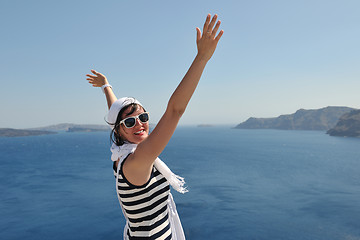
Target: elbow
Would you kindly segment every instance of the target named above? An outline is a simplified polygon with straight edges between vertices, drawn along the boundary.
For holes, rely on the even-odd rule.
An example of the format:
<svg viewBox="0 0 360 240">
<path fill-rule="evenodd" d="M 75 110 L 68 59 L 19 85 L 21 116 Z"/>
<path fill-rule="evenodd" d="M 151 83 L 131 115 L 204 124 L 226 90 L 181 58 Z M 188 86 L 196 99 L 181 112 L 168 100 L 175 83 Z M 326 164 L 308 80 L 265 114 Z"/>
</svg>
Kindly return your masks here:
<svg viewBox="0 0 360 240">
<path fill-rule="evenodd" d="M 179 116 L 179 118 L 184 114 L 185 110 L 185 108 L 181 109 L 175 109 L 173 110 L 174 114 L 177 114 L 175 115 Z"/>
<path fill-rule="evenodd" d="M 182 107 L 170 104 L 168 104 L 167 108 L 167 112 L 171 113 L 171 114 L 180 118 L 184 113 L 186 108 L 187 107 Z"/>
</svg>

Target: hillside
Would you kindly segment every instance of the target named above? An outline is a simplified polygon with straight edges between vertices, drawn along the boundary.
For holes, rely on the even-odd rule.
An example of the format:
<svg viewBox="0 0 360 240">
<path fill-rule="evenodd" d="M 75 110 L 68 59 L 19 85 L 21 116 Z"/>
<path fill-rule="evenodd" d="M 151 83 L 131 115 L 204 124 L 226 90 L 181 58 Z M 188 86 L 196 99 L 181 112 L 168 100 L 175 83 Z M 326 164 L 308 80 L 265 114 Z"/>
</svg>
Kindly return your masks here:
<svg viewBox="0 0 360 240">
<path fill-rule="evenodd" d="M 252 117 L 242 123 L 238 124 L 235 128 L 242 129 L 271 129 L 294 130 L 328 130 L 334 127 L 341 116 L 355 109 L 352 108 L 344 107 L 338 107 L 331 106 L 319 109 L 314 109 L 310 110 L 300 109 L 292 114 L 285 115 L 281 115 L 275 118 L 254 118 Z"/>
<path fill-rule="evenodd" d="M 61 131 L 72 132 L 85 132 L 106 131 L 110 131 L 110 128 L 108 126 L 104 125 L 75 124 L 63 123 L 64 124 L 60 124 L 43 127 L 36 128 L 22 129 L 4 128 L 0 128 L 0 137 L 8 137 L 31 136 L 44 135 L 51 134 L 56 134 L 56 133 Z"/>
<path fill-rule="evenodd" d="M 341 117 L 337 123 L 335 127 L 327 131 L 327 133 L 331 136 L 355 137 L 360 137 L 360 110 L 354 110 L 349 113 L 347 113 L 342 116 Z"/>
<path fill-rule="evenodd" d="M 0 137 L 14 137 L 31 136 L 46 135 L 51 134 L 55 134 L 56 132 L 47 131 L 39 130 L 32 130 L 20 129 L 4 128 L 0 128 Z"/>
</svg>

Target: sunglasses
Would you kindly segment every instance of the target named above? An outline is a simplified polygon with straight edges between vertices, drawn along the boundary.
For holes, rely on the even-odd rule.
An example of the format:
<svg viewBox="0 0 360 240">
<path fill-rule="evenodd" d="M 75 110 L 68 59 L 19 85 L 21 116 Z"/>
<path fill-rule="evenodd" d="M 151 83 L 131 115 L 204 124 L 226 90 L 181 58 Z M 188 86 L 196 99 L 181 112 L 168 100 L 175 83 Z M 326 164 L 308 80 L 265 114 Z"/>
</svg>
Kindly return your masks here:
<svg viewBox="0 0 360 240">
<path fill-rule="evenodd" d="M 149 121 L 149 113 L 147 112 L 146 112 L 139 114 L 139 115 L 126 118 L 120 121 L 119 124 L 125 124 L 123 125 L 127 128 L 133 128 L 136 124 L 136 120 L 138 119 L 143 123 L 145 123 Z"/>
</svg>

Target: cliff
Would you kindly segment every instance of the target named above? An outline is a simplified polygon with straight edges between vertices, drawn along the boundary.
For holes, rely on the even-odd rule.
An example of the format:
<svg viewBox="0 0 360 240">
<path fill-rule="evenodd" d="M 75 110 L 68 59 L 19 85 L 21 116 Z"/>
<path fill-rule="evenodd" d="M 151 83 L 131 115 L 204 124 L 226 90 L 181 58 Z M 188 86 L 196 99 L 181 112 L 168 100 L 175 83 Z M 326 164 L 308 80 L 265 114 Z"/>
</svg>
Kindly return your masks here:
<svg viewBox="0 0 360 240">
<path fill-rule="evenodd" d="M 327 133 L 331 136 L 355 137 L 360 137 L 360 110 L 354 110 L 349 113 L 347 113 L 342 116 L 341 117 L 337 123 L 335 127 L 327 131 Z"/>
<path fill-rule="evenodd" d="M 330 106 L 325 108 L 309 110 L 301 109 L 292 114 L 285 115 L 281 115 L 275 118 L 254 118 L 252 117 L 242 123 L 238 124 L 235 128 L 242 129 L 271 129 L 294 130 L 327 130 L 333 128 L 336 124 L 340 117 L 346 113 L 348 113 L 355 109 L 346 107 L 336 107 Z"/>
</svg>

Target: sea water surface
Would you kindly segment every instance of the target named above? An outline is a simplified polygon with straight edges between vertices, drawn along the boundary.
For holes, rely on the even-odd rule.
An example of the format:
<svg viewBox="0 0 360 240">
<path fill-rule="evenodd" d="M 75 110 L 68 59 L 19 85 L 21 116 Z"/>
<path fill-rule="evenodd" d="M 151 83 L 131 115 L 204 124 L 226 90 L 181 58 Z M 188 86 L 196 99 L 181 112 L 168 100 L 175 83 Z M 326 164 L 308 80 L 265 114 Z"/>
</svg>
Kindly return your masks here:
<svg viewBox="0 0 360 240">
<path fill-rule="evenodd" d="M 313 131 L 243 130 L 220 127 L 199 128 L 194 127 L 179 127 L 161 157 L 175 173 L 186 178 L 189 192 L 183 195 L 172 190 L 187 239 L 199 240 L 204 239 L 245 239 L 271 240 L 275 239 L 294 240 L 360 240 L 360 139 L 331 137 L 322 132 Z M 70 239 L 122 239 L 124 220 L 116 195 L 109 149 L 109 133 L 105 132 L 95 133 L 60 133 L 55 135 L 9 138 L 0 138 L 0 239 L 53 239 L 57 240 Z"/>
</svg>

